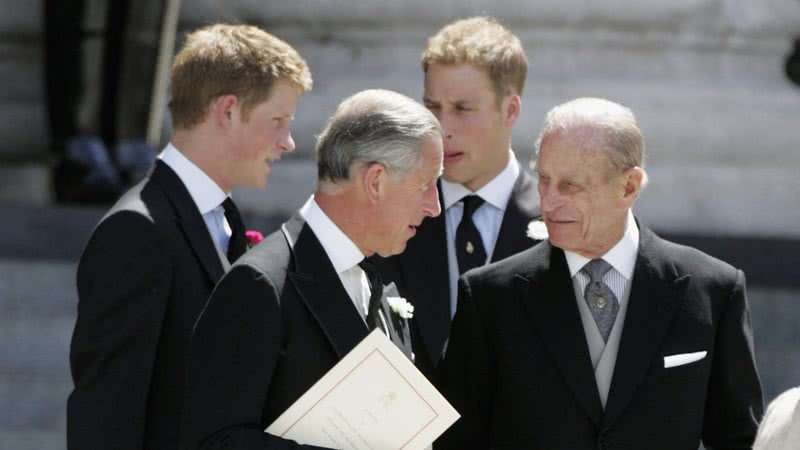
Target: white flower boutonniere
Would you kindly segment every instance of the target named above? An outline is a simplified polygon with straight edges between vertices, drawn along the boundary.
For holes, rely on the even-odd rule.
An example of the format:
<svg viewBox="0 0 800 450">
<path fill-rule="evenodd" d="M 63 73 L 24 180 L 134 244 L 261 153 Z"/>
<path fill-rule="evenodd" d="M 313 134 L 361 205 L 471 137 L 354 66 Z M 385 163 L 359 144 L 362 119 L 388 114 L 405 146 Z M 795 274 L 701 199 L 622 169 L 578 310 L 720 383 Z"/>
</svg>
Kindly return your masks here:
<svg viewBox="0 0 800 450">
<path fill-rule="evenodd" d="M 403 297 L 387 297 L 387 301 L 391 307 L 392 311 L 404 319 L 409 319 L 413 318 L 414 306 L 410 303 Z"/>
<path fill-rule="evenodd" d="M 536 240 L 544 240 L 548 239 L 548 233 L 546 225 L 543 221 L 536 219 L 529 222 L 526 233 L 529 238 Z"/>
</svg>

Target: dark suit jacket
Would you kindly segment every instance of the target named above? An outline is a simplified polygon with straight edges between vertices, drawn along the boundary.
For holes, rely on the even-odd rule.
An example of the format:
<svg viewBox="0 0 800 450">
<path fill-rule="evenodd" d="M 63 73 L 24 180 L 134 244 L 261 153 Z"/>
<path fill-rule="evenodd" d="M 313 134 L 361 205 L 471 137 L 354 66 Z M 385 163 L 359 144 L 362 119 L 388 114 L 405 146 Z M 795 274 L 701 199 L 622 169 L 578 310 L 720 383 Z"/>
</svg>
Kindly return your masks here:
<svg viewBox="0 0 800 450">
<path fill-rule="evenodd" d="M 161 449 L 177 447 L 181 412 L 186 355 L 193 325 L 224 269 L 206 225 L 188 191 L 174 172 L 159 160 L 149 177 L 127 192 L 101 221 L 94 231 L 81 257 L 77 274 L 77 284 L 79 297 L 78 316 L 72 340 L 70 359 L 75 387 L 69 398 L 67 408 L 67 443 L 70 450 L 103 449 Z"/>
<path fill-rule="evenodd" d="M 270 424 L 368 334 L 368 328 L 359 315 L 318 239 L 300 216 L 296 215 L 277 232 L 272 234 L 238 261 L 219 283 L 196 325 L 191 351 L 181 449 L 294 449 L 294 443 L 262 432 Z M 410 357 L 411 351 L 408 323 L 391 312 L 384 297 L 383 303 L 385 317 L 393 317 L 389 337 Z"/>
<path fill-rule="evenodd" d="M 743 272 L 696 250 L 671 243 L 642 228 L 627 312 L 605 411 L 601 404 L 564 251 L 544 243 L 504 261 L 470 272 L 460 281 L 459 304 L 443 369 L 443 392 L 463 417 L 437 442 L 437 449 L 554 449 L 697 450 L 701 438 L 707 449 L 750 449 L 763 408 L 761 391 L 755 363 Z M 707 350 L 707 356 L 698 362 L 665 369 L 663 356 Z"/>
<path fill-rule="evenodd" d="M 449 334 L 451 322 L 450 289 L 445 213 L 441 195 L 442 214 L 425 220 L 418 229 L 416 236 L 409 241 L 405 251 L 399 255 L 376 261 L 385 280 L 396 282 L 401 295 L 416 306 L 412 322 L 412 338 L 416 366 L 431 380 L 435 379 L 434 374 Z M 498 261 L 528 248 L 539 242 L 527 237 L 526 232 L 529 222 L 539 216 L 537 188 L 533 178 L 522 169 L 514 187 L 505 212 L 491 261 Z"/>
</svg>

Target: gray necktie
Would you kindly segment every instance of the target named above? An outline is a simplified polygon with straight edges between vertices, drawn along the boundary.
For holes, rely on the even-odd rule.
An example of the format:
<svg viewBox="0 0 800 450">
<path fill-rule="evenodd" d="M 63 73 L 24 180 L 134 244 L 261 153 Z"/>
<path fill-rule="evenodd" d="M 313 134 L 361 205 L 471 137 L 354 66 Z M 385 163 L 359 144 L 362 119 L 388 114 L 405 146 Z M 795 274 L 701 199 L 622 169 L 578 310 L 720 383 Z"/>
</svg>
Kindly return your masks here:
<svg viewBox="0 0 800 450">
<path fill-rule="evenodd" d="M 602 259 L 594 259 L 585 265 L 581 270 L 590 276 L 590 281 L 587 285 L 584 292 L 584 297 L 590 310 L 596 324 L 603 338 L 604 342 L 607 342 L 608 337 L 613 326 L 619 309 L 618 301 L 614 293 L 603 281 L 603 277 L 612 267 Z"/>
</svg>

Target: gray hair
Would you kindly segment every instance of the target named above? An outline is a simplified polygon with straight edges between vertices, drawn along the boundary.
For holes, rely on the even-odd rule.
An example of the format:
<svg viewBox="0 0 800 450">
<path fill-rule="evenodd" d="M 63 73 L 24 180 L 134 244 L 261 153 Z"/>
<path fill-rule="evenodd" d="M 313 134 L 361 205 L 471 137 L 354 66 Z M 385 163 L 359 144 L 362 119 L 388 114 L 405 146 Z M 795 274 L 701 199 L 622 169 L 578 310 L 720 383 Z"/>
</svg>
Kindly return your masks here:
<svg viewBox="0 0 800 450">
<path fill-rule="evenodd" d="M 422 160 L 421 142 L 427 138 L 444 136 L 441 127 L 434 115 L 419 103 L 404 95 L 388 90 L 373 89 L 359 92 L 342 101 L 317 139 L 316 152 L 319 181 L 349 180 L 351 168 L 356 164 L 382 164 L 393 179 L 399 179 L 418 167 Z"/>
<path fill-rule="evenodd" d="M 612 169 L 623 171 L 633 167 L 644 168 L 645 150 L 644 138 L 633 113 L 629 108 L 606 99 L 585 97 L 572 100 L 555 107 L 547 113 L 542 129 L 535 144 L 535 151 L 532 163 L 534 169 L 541 147 L 542 141 L 550 135 L 578 129 L 588 129 L 600 131 L 602 135 L 602 142 L 597 142 L 599 150 L 606 152 Z M 645 174 L 644 184 L 647 179 Z"/>
</svg>

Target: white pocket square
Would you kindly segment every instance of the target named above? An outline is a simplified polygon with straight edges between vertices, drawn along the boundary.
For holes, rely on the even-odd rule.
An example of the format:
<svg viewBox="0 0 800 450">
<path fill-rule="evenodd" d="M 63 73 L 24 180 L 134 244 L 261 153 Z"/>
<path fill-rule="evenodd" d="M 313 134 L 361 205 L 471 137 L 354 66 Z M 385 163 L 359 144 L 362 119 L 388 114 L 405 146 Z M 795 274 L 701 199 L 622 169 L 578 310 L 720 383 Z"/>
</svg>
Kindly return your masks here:
<svg viewBox="0 0 800 450">
<path fill-rule="evenodd" d="M 664 368 L 668 368 L 673 367 L 684 365 L 701 360 L 707 355 L 707 351 L 700 351 L 698 352 L 686 353 L 670 355 L 664 357 Z"/>
</svg>

